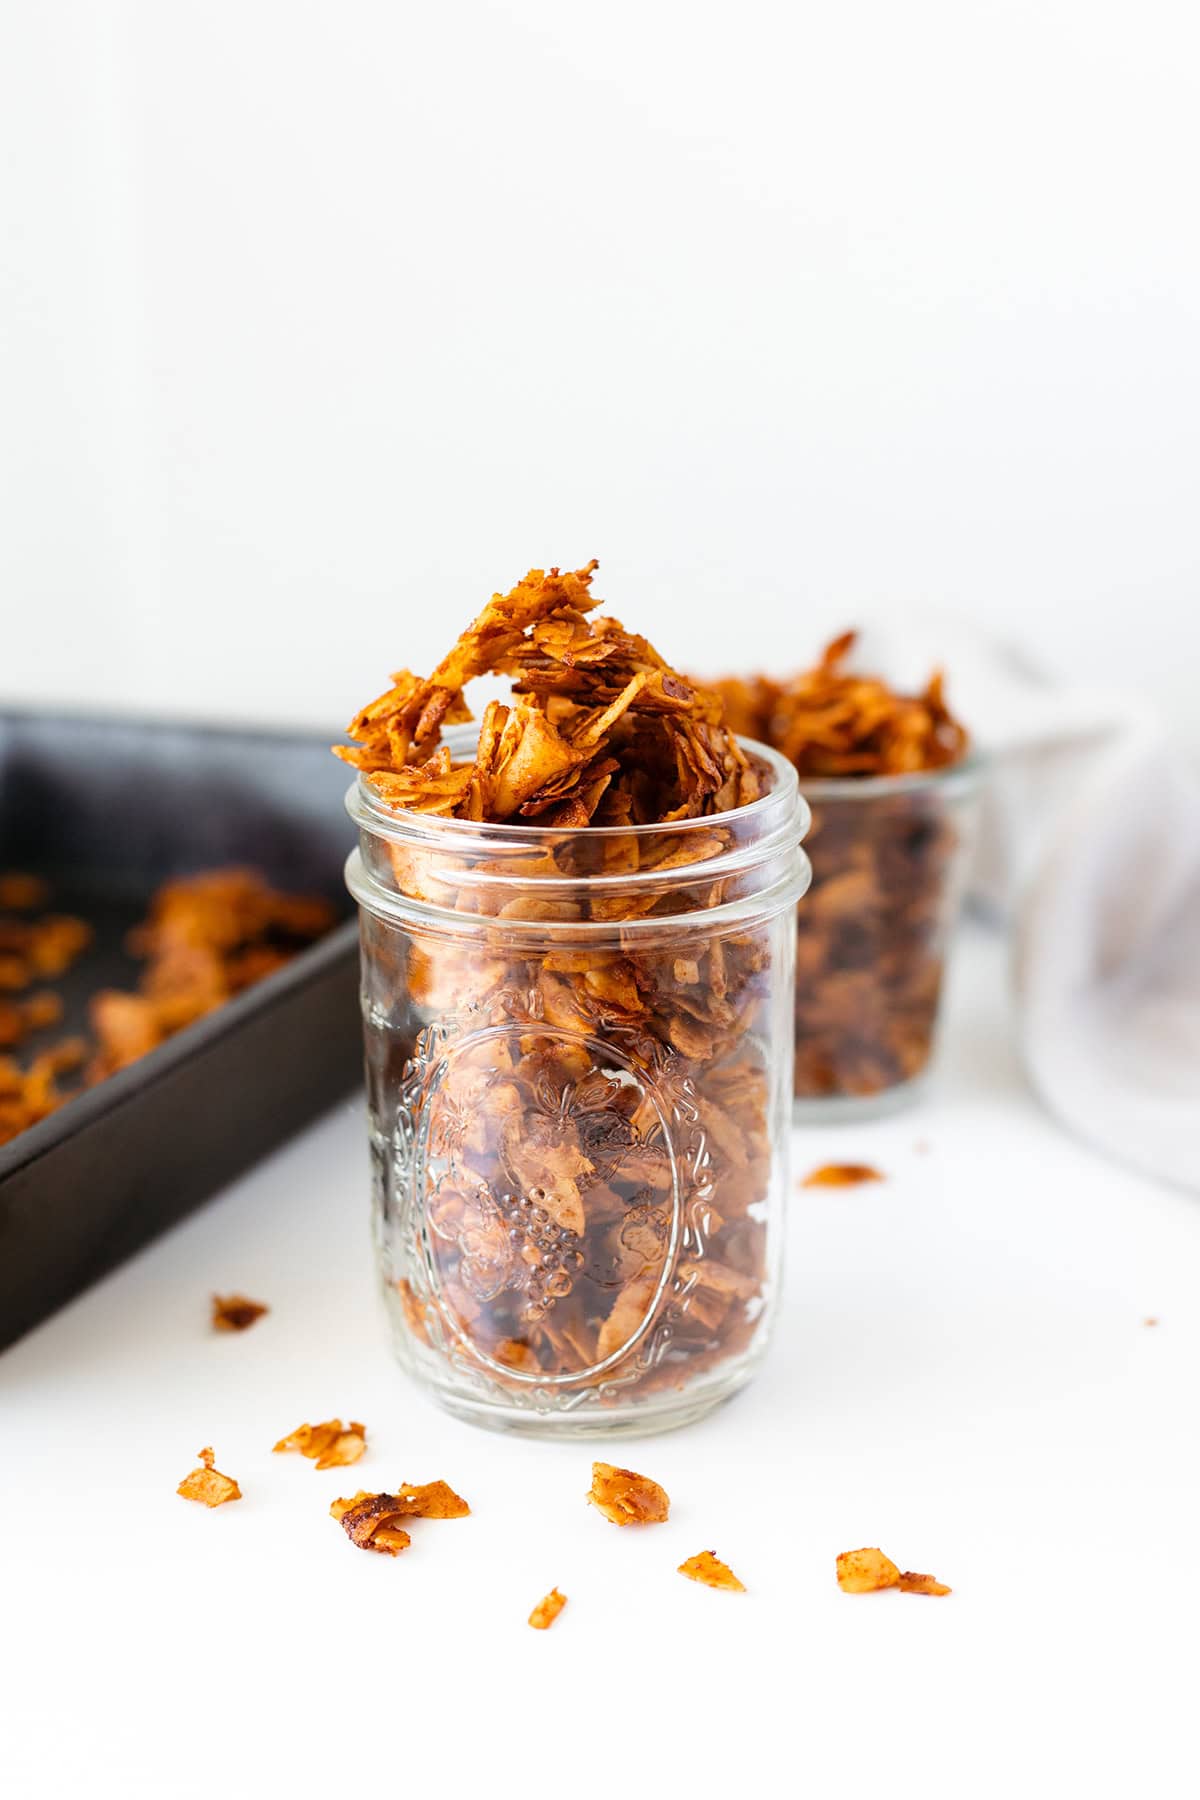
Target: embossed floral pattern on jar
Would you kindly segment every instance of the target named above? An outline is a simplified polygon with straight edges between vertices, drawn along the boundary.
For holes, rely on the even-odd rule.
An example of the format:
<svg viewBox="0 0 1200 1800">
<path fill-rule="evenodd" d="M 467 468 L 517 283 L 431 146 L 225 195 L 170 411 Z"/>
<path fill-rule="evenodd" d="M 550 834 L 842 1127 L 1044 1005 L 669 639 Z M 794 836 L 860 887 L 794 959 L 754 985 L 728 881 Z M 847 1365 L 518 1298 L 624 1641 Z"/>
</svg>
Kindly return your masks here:
<svg viewBox="0 0 1200 1800">
<path fill-rule="evenodd" d="M 801 842 L 808 818 L 793 769 L 774 752 L 746 744 L 763 773 L 763 797 L 729 812 L 657 825 L 568 829 L 492 824 L 395 810 L 361 779 L 349 797 L 361 839 L 347 876 L 361 907 L 364 1013 L 377 1249 L 399 1357 L 452 1411 L 491 1425 L 601 1433 L 658 1429 L 696 1417 L 744 1383 L 764 1350 L 778 1290 L 792 1076 L 792 983 L 796 904 L 809 879 Z M 447 734 L 456 757 L 470 753 L 470 731 Z"/>
</svg>

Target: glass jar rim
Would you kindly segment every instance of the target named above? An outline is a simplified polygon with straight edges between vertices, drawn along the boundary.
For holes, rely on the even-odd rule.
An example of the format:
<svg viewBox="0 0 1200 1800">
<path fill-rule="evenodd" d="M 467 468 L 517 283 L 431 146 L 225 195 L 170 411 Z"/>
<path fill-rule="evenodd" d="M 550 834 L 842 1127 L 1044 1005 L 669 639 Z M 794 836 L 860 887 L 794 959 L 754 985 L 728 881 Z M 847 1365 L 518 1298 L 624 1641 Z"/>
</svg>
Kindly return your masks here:
<svg viewBox="0 0 1200 1800">
<path fill-rule="evenodd" d="M 801 897 L 811 881 L 811 867 L 801 844 L 812 818 L 792 764 L 770 748 L 742 738 L 741 747 L 767 765 L 773 779 L 767 792 L 747 805 L 697 818 L 639 826 L 577 827 L 482 823 L 409 811 L 375 800 L 363 775 L 350 787 L 345 804 L 365 843 L 347 861 L 347 884 L 361 906 L 397 922 L 420 922 L 425 929 L 456 934 L 477 929 L 481 921 L 522 935 L 539 934 L 550 940 L 678 929 L 684 919 L 715 929 L 767 917 Z M 465 891 L 519 894 L 523 889 L 544 899 L 570 899 L 582 894 L 615 906 L 624 897 L 649 897 L 656 907 L 665 896 L 686 894 L 762 870 L 760 886 L 720 898 L 698 910 L 613 912 L 604 918 L 524 918 L 436 902 L 381 882 L 364 850 L 367 838 L 428 860 L 429 878 Z M 717 839 L 694 859 L 626 869 L 574 872 L 544 865 L 536 853 L 636 838 L 646 848 L 698 832 Z M 471 737 L 447 733 L 452 752 L 469 750 Z"/>
<path fill-rule="evenodd" d="M 950 764 L 903 774 L 887 774 L 867 776 L 848 775 L 815 777 L 798 777 L 803 798 L 808 802 L 865 800 L 896 795 L 904 795 L 936 788 L 967 791 L 977 786 L 987 774 L 991 758 L 981 749 L 971 749 L 965 756 Z"/>
<path fill-rule="evenodd" d="M 573 827 L 539 825 L 522 821 L 483 822 L 409 810 L 387 804 L 372 791 L 368 775 L 360 773 L 346 794 L 346 807 L 355 824 L 379 838 L 392 842 L 455 845 L 465 850 L 472 842 L 496 852 L 506 848 L 527 849 L 560 845 L 574 837 L 599 842 L 631 837 L 644 841 L 746 824 L 798 818 L 797 842 L 802 842 L 811 825 L 811 813 L 793 763 L 771 747 L 741 736 L 738 742 L 747 755 L 765 764 L 772 775 L 771 787 L 755 800 L 722 812 L 664 822 Z M 443 739 L 456 759 L 473 750 L 479 732 L 476 726 L 456 727 L 443 733 Z"/>
</svg>

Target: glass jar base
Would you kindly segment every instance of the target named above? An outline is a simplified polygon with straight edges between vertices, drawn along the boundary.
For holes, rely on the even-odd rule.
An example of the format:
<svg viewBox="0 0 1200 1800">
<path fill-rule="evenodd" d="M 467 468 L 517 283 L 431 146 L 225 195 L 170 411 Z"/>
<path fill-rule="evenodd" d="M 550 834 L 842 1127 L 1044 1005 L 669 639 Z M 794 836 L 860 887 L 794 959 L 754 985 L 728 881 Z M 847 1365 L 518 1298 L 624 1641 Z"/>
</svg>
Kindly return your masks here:
<svg viewBox="0 0 1200 1800">
<path fill-rule="evenodd" d="M 603 1403 L 593 1397 L 573 1406 L 567 1394 L 551 1395 L 543 1404 L 530 1392 L 517 1401 L 482 1389 L 472 1392 L 466 1384 L 449 1385 L 444 1378 L 446 1365 L 423 1354 L 415 1345 L 399 1308 L 392 1305 L 392 1294 L 385 1288 L 384 1297 L 391 1327 L 391 1343 L 399 1365 L 443 1410 L 462 1421 L 494 1431 L 541 1438 L 603 1439 L 657 1435 L 695 1422 L 735 1395 L 753 1378 L 767 1346 L 760 1343 L 739 1357 L 731 1358 L 705 1380 L 694 1378 L 683 1388 L 666 1388 L 634 1400 Z"/>
<path fill-rule="evenodd" d="M 490 1430 L 529 1437 L 579 1440 L 648 1437 L 679 1429 L 704 1417 L 735 1394 L 745 1382 L 745 1376 L 729 1387 L 699 1396 L 680 1396 L 675 1402 L 658 1407 L 645 1402 L 633 1407 L 605 1409 L 583 1415 L 522 1411 L 433 1390 L 432 1396 L 442 1409 L 462 1421 Z"/>
<path fill-rule="evenodd" d="M 793 1125 L 846 1123 L 886 1117 L 906 1110 L 921 1100 L 929 1084 L 931 1071 L 927 1067 L 917 1075 L 894 1086 L 869 1094 L 836 1094 L 796 1097 L 793 1103 Z"/>
</svg>

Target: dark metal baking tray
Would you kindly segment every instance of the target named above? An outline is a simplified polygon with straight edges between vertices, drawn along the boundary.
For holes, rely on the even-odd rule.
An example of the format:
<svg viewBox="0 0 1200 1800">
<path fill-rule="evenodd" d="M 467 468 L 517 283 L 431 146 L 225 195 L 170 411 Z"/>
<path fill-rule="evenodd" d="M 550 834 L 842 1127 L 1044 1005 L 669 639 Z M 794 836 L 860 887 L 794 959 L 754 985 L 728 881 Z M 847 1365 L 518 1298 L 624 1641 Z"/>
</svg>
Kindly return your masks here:
<svg viewBox="0 0 1200 1800">
<path fill-rule="evenodd" d="M 66 976 L 49 984 L 64 998 L 66 1020 L 22 1046 L 21 1055 L 86 1024 L 87 999 L 99 986 L 135 987 L 140 967 L 124 953 L 123 938 L 157 887 L 175 875 L 226 865 L 254 866 L 282 891 L 320 893 L 333 901 L 341 921 L 331 933 L 274 973 L 118 1074 L 86 1091 L 0 1149 L 0 1349 L 96 1280 L 350 1090 L 361 1076 L 357 933 L 341 873 L 351 834 L 342 803 L 347 778 L 323 739 L 111 718 L 0 711 L 0 869 L 28 870 L 49 879 L 55 911 L 80 914 L 95 927 L 95 945 Z"/>
</svg>

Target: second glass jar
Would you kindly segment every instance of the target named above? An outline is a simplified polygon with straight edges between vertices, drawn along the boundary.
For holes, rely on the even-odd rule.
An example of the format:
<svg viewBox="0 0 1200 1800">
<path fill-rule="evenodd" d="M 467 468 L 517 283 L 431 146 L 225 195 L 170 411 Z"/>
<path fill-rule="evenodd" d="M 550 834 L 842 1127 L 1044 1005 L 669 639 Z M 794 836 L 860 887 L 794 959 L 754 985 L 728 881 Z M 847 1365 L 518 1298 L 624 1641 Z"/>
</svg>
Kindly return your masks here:
<svg viewBox="0 0 1200 1800">
<path fill-rule="evenodd" d="M 920 1095 L 935 1051 L 950 938 L 959 914 L 974 833 L 982 765 L 974 754 L 959 764 L 913 775 L 804 780 L 804 792 L 813 809 L 809 848 L 814 875 L 812 890 L 798 916 L 795 1004 L 795 1093 L 797 1121 L 881 1113 L 909 1104 Z"/>
</svg>

